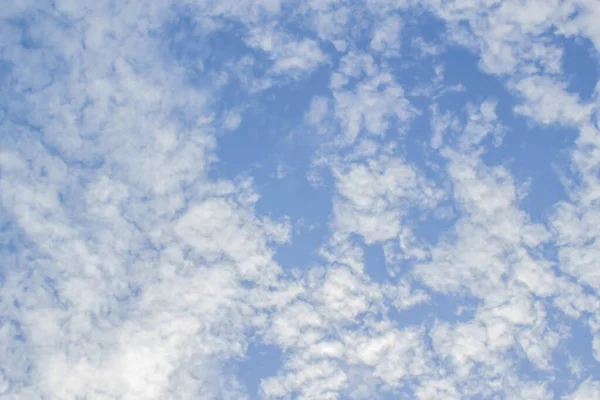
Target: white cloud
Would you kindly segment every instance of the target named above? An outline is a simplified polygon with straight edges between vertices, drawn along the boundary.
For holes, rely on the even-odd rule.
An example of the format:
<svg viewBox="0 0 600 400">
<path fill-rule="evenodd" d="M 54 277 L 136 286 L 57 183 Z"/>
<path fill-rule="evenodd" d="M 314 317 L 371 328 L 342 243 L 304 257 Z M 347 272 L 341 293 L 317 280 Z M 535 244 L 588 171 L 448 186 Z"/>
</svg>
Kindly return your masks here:
<svg viewBox="0 0 600 400">
<path fill-rule="evenodd" d="M 401 23 L 399 17 L 389 17 L 380 24 L 378 24 L 374 31 L 370 44 L 371 48 L 375 51 L 383 54 L 387 56 L 395 56 L 400 48 L 401 40 Z"/>
<path fill-rule="evenodd" d="M 384 136 L 389 127 L 390 118 L 394 118 L 400 123 L 400 127 L 409 122 L 415 115 L 416 111 L 404 97 L 404 91 L 394 80 L 390 74 L 384 73 L 377 75 L 366 81 L 359 83 L 355 90 L 344 90 L 340 88 L 346 85 L 346 80 L 359 71 L 350 71 L 353 75 L 340 75 L 340 79 L 334 74 L 332 78 L 332 86 L 336 91 L 334 95 L 335 101 L 334 105 L 336 117 L 345 135 L 340 139 L 339 144 L 345 146 L 352 144 L 363 130 L 371 135 Z"/>
<path fill-rule="evenodd" d="M 261 385 L 263 392 L 269 397 L 285 397 L 295 393 L 301 398 L 338 398 L 346 392 L 359 397 L 371 397 L 379 384 L 387 390 L 403 387 L 403 380 L 423 374 L 430 367 L 421 329 L 415 328 L 400 330 L 375 316 L 382 300 L 376 286 L 367 283 L 362 275 L 345 268 L 332 266 L 326 271 L 313 270 L 306 278 L 306 290 L 300 295 L 306 301 L 296 301 L 272 316 L 272 327 L 267 330 L 267 340 L 271 343 L 277 343 L 287 351 L 283 367 L 278 375 L 264 380 Z"/>
<path fill-rule="evenodd" d="M 411 284 L 405 279 L 401 280 L 396 284 L 382 288 L 388 297 L 390 297 L 394 307 L 399 310 L 406 310 L 418 305 L 426 303 L 430 300 L 431 296 L 425 291 L 421 289 L 415 289 L 411 288 Z"/>
<path fill-rule="evenodd" d="M 589 327 L 595 359 L 599 359 L 600 303 L 594 290 L 600 287 L 595 261 L 598 257 L 599 133 L 593 121 L 596 106 L 569 92 L 562 75 L 563 50 L 549 35 L 585 35 L 598 48 L 600 36 L 594 24 L 595 2 L 427 0 L 423 7 L 445 21 L 444 43 L 434 44 L 415 38 L 423 56 L 437 57 L 457 42 L 477 54 L 483 72 L 497 75 L 519 102 L 513 111 L 541 124 L 578 129 L 579 135 L 571 150 L 573 177 L 566 200 L 558 203 L 547 221 L 535 224 L 520 206 L 523 185 L 508 167 L 486 165 L 487 140 L 500 147 L 507 130 L 496 110 L 506 99 L 459 103 L 443 109 L 448 93 L 470 94 L 462 85 L 447 86 L 442 62 L 434 60 L 435 79 L 408 91 L 388 58 L 399 54 L 404 38 L 402 9 L 413 5 L 379 0 L 356 5 L 341 1 L 311 1 L 286 5 L 276 0 L 245 1 L 124 3 L 113 6 L 63 1 L 48 4 L 8 3 L 1 9 L 0 52 L 3 62 L 0 102 L 0 221 L 0 285 L 0 397 L 25 399 L 202 398 L 244 399 L 254 397 L 236 375 L 236 366 L 253 340 L 282 350 L 280 369 L 261 379 L 259 395 L 275 398 L 376 398 L 386 393 L 424 399 L 499 398 L 552 399 L 553 352 L 564 343 L 574 318 Z M 277 245 L 291 243 L 289 218 L 265 218 L 254 208 L 260 198 L 251 179 L 211 180 L 219 135 L 240 128 L 248 106 L 260 105 L 265 90 L 299 80 L 325 65 L 332 68 L 328 88 L 317 88 L 302 123 L 320 142 L 309 175 L 333 184 L 330 230 L 318 253 L 320 261 L 305 270 L 291 270 L 275 262 Z M 405 140 L 425 98 L 431 106 L 431 131 L 424 163 L 408 162 Z M 215 48 L 201 55 L 176 47 L 186 41 L 196 50 L 198 38 L 212 38 L 229 27 L 248 47 L 231 56 Z M 439 315 L 412 322 L 391 319 L 392 311 L 411 313 L 429 307 L 440 291 L 447 296 Z M 369 275 L 365 244 L 383 250 L 383 284 Z M 445 220 L 437 239 L 424 240 L 419 224 L 430 216 Z M 565 399 L 599 398 L 599 384 L 588 379 Z M 173 24 L 187 28 L 177 17 L 185 11 L 192 32 L 179 32 L 177 40 L 159 38 Z M 440 315 L 453 312 L 453 302 L 474 312 L 451 321 Z M 285 180 L 286 166 L 297 167 L 283 157 L 275 174 Z M 543 377 L 538 380 L 519 372 L 523 362 Z M 578 384 L 583 360 L 569 365 Z M 557 249 L 557 261 L 545 252 L 547 244 Z M 440 180 L 428 179 L 432 170 Z"/>
<path fill-rule="evenodd" d="M 400 158 L 393 158 L 383 157 L 379 159 L 372 159 L 366 164 L 350 164 L 345 171 L 334 170 L 340 199 L 334 203 L 334 217 L 337 230 L 346 233 L 357 233 L 362 236 L 367 244 L 397 238 L 403 230 L 403 223 L 402 218 L 412 206 L 428 208 L 436 204 L 441 195 L 423 177 L 418 175 L 413 167 L 404 163 Z"/>
<path fill-rule="evenodd" d="M 435 149 L 439 149 L 443 143 L 443 137 L 446 132 L 450 129 L 457 131 L 459 130 L 458 124 L 458 120 L 449 113 L 447 112 L 441 115 L 436 104 L 433 104 L 431 108 L 432 117 L 431 122 L 433 134 L 430 141 L 430 145 Z"/>
<path fill-rule="evenodd" d="M 298 76 L 303 73 L 310 72 L 315 69 L 320 65 L 327 62 L 328 58 L 319 47 L 318 43 L 310 39 L 303 39 L 296 42 L 292 36 L 272 29 L 254 28 L 250 32 L 246 42 L 249 46 L 265 51 L 273 61 L 273 65 L 271 69 L 272 73 L 279 75 L 287 75 Z"/>
<path fill-rule="evenodd" d="M 576 95 L 566 93 L 564 85 L 560 85 L 548 78 L 544 77 L 530 77 L 522 80 L 516 84 L 516 89 L 525 97 L 526 101 L 515 108 L 516 112 L 523 114 L 535 120 L 545 124 L 557 124 L 564 125 L 569 124 L 576 125 L 589 119 L 592 109 L 591 105 L 584 106 L 580 104 Z"/>
<path fill-rule="evenodd" d="M 600 383 L 590 380 L 585 380 L 587 381 L 582 382 L 579 386 L 574 392 L 569 395 L 563 397 L 563 399 L 568 400 L 580 400 L 596 398 L 600 396 Z"/>
<path fill-rule="evenodd" d="M 596 51 L 600 51 L 600 30 L 594 22 L 598 17 L 599 11 L 594 1 L 588 0 L 580 0 L 571 5 L 572 9 L 576 9 L 576 14 L 570 19 L 559 26 L 559 32 L 571 36 L 582 36 L 587 38 L 594 44 Z"/>
<path fill-rule="evenodd" d="M 159 398 L 189 398 L 193 393 L 208 398 L 244 398 L 246 394 L 225 363 L 243 357 L 247 344 L 247 330 L 262 325 L 261 311 L 248 303 L 253 297 L 241 282 L 254 279 L 273 285 L 280 268 L 273 262 L 270 244 L 289 240 L 289 225 L 255 217 L 253 205 L 257 198 L 248 182 L 208 182 L 204 173 L 214 158 L 213 104 L 221 88 L 218 82 L 213 87 L 189 88 L 182 75 L 174 73 L 144 29 L 160 27 L 169 14 L 159 2 L 149 9 L 124 7 L 116 17 L 111 10 L 87 10 L 60 2 L 64 18 L 91 17 L 77 27 L 59 26 L 47 15 L 34 27 L 36 38 L 45 45 L 44 50 L 20 50 L 7 55 L 16 63 L 26 63 L 32 70 L 52 70 L 53 82 L 33 81 L 27 69 L 13 71 L 14 82 L 37 86 L 23 101 L 34 111 L 28 116 L 31 127 L 15 125 L 9 128 L 22 131 L 0 157 L 2 172 L 0 180 L 2 209 L 24 234 L 14 239 L 30 250 L 20 258 L 11 257 L 3 288 L 2 314 L 14 316 L 15 325 L 2 323 L 2 334 L 11 347 L 2 350 L 2 390 L 14 398 Z M 62 72 L 57 70 L 61 56 L 70 67 Z M 230 129 L 239 124 L 239 120 L 227 123 Z M 184 118 L 173 119 L 173 112 Z"/>
</svg>

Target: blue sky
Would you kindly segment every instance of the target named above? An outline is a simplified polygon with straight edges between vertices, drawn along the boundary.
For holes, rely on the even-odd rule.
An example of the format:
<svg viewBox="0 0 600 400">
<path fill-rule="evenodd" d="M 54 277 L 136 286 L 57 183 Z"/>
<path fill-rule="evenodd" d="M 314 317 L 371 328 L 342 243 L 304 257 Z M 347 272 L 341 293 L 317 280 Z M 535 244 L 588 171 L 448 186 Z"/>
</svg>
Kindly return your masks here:
<svg viewBox="0 0 600 400">
<path fill-rule="evenodd" d="M 600 399 L 600 153 L 599 90 L 600 10 L 596 0 L 414 1 L 274 0 L 71 2 L 70 1 L 7 1 L 0 11 L 0 399 L 420 399 Z"/>
</svg>

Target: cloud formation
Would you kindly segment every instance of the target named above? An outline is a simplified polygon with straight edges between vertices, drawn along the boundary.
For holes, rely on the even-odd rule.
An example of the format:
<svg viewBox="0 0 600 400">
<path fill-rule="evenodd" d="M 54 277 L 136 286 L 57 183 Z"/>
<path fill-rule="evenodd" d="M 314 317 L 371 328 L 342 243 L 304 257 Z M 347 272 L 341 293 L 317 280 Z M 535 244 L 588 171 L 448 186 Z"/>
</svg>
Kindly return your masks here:
<svg viewBox="0 0 600 400">
<path fill-rule="evenodd" d="M 387 1 L 206 1 L 140 2 L 7 1 L 0 11 L 0 399 L 244 399 L 441 398 L 590 399 L 600 397 L 600 276 L 596 263 L 600 256 L 598 78 L 599 31 L 595 25 L 600 8 L 594 1 Z M 594 89 L 583 94 L 574 81 Z M 277 161 L 272 166 L 259 156 L 265 154 Z"/>
</svg>

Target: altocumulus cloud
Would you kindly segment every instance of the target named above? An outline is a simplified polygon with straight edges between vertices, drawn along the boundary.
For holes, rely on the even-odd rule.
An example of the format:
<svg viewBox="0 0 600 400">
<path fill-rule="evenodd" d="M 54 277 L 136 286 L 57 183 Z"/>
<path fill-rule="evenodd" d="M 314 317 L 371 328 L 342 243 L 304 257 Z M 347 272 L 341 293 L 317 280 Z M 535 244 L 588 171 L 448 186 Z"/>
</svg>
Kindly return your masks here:
<svg viewBox="0 0 600 400">
<path fill-rule="evenodd" d="M 600 95 L 598 58 L 600 5 L 594 0 L 415 1 L 275 0 L 71 2 L 7 0 L 0 9 L 0 399 L 501 399 L 592 399 L 600 397 Z"/>
</svg>

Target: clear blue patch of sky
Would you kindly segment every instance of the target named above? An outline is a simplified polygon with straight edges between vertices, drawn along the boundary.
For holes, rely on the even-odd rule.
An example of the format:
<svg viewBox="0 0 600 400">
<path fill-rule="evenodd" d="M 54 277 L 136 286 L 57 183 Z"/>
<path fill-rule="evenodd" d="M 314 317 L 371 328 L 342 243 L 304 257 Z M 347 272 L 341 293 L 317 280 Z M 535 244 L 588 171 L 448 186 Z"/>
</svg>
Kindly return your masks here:
<svg viewBox="0 0 600 400">
<path fill-rule="evenodd" d="M 332 197 L 331 185 L 316 187 L 312 185 L 307 178 L 312 157 L 318 145 L 314 140 L 314 136 L 303 129 L 303 116 L 309 107 L 312 97 L 322 91 L 326 84 L 329 75 L 326 67 L 316 71 L 305 81 L 301 83 L 296 82 L 274 87 L 261 94 L 244 112 L 241 124 L 237 130 L 218 139 L 217 155 L 220 160 L 213 164 L 209 175 L 214 178 L 231 179 L 241 175 L 248 175 L 252 177 L 260 198 L 255 206 L 259 215 L 267 215 L 274 218 L 289 217 L 294 228 L 291 245 L 280 246 L 275 259 L 285 266 L 304 266 L 315 261 L 316 251 L 323 242 L 326 234 L 331 213 Z M 285 176 L 278 178 L 278 166 L 282 169 Z"/>
<path fill-rule="evenodd" d="M 590 332 L 590 328 L 581 321 L 572 319 L 566 316 L 559 311 L 555 310 L 549 310 L 549 325 L 557 327 L 559 323 L 568 325 L 569 331 L 569 336 L 561 341 L 555 350 L 552 355 L 552 367 L 550 372 L 555 378 L 548 384 L 557 396 L 564 395 L 573 391 L 579 381 L 584 380 L 589 377 L 596 379 L 600 378 L 600 369 L 597 362 L 593 356 L 592 347 L 592 342 L 593 338 Z M 581 377 L 577 377 L 571 369 L 570 362 L 579 362 Z"/>
<path fill-rule="evenodd" d="M 567 87 L 570 92 L 578 94 L 583 101 L 590 101 L 600 74 L 600 61 L 593 45 L 589 39 L 578 36 L 568 38 L 562 37 L 555 39 L 564 50 L 563 65 L 564 73 L 568 83 Z"/>
<path fill-rule="evenodd" d="M 437 321 L 444 322 L 464 322 L 473 319 L 478 304 L 477 300 L 461 296 L 457 296 L 435 293 L 430 295 L 430 299 L 426 302 L 405 310 L 399 310 L 393 307 L 390 310 L 388 316 L 400 327 L 404 327 L 414 325 L 425 326 L 429 331 Z M 420 286 L 416 285 L 413 287 L 417 288 Z"/>
<path fill-rule="evenodd" d="M 282 353 L 279 347 L 264 344 L 256 342 L 252 342 L 248 347 L 245 358 L 238 364 L 238 371 L 237 376 L 241 383 L 244 384 L 251 399 L 255 399 L 262 398 L 260 388 L 261 380 L 276 375 L 282 365 Z"/>
<path fill-rule="evenodd" d="M 251 174 L 259 186 L 275 178 L 278 163 L 284 161 L 290 169 L 307 168 L 314 149 L 310 140 L 297 133 L 297 128 L 302 122 L 302 117 L 307 110 L 316 88 L 322 87 L 329 77 L 327 71 L 320 70 L 314 73 L 306 82 L 271 88 L 253 100 L 242 115 L 242 122 L 237 130 L 219 138 L 217 152 L 219 161 L 213 165 L 212 177 L 231 179 L 241 174 Z M 278 209 L 270 210 L 278 214 Z"/>
<path fill-rule="evenodd" d="M 363 245 L 364 257 L 365 273 L 370 277 L 372 281 L 379 283 L 383 283 L 387 281 L 389 277 L 388 275 L 386 262 L 384 252 L 381 244 L 377 243 L 369 245 Z"/>
<path fill-rule="evenodd" d="M 436 245 L 441 238 L 446 234 L 450 232 L 460 217 L 461 213 L 454 206 L 454 204 L 451 199 L 445 199 L 439 203 L 435 210 L 426 214 L 422 214 L 420 219 L 415 219 L 415 221 L 410 224 L 413 228 L 413 233 L 415 237 L 423 241 L 430 246 Z"/>
</svg>

